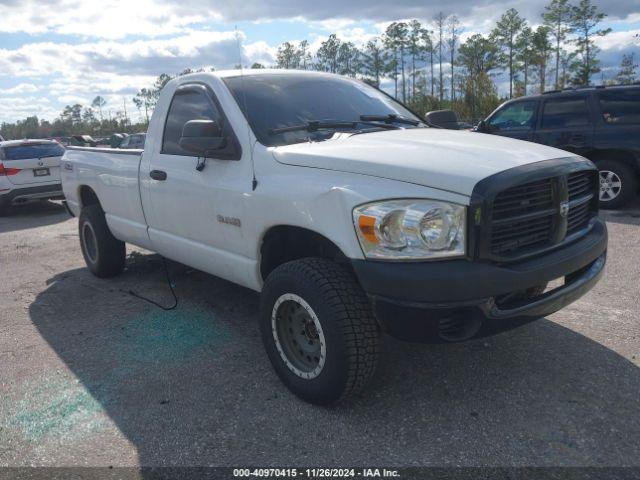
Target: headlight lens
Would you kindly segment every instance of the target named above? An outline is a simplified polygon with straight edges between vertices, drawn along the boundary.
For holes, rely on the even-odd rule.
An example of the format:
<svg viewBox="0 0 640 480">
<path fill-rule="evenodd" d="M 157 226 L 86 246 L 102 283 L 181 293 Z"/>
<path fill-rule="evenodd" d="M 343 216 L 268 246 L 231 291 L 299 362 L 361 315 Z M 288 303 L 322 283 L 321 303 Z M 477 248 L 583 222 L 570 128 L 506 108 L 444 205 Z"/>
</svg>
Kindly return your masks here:
<svg viewBox="0 0 640 480">
<path fill-rule="evenodd" d="M 452 203 L 427 200 L 409 200 L 394 200 L 367 204 L 355 208 L 353 214 L 358 238 L 365 254 L 368 258 L 406 260 L 413 260 L 465 256 L 466 207 Z"/>
</svg>

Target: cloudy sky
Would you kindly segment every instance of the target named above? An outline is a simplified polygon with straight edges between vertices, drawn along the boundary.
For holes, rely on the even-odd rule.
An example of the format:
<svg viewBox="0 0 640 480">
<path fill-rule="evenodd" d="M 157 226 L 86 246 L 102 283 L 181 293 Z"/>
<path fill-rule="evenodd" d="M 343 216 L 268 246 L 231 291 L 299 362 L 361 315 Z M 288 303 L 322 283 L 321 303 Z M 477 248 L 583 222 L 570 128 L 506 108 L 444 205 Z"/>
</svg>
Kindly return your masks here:
<svg viewBox="0 0 640 480">
<path fill-rule="evenodd" d="M 515 7 L 535 26 L 547 0 L 450 0 L 446 2 L 405 0 L 313 0 L 129 0 L 80 1 L 76 0 L 0 0 L 0 121 L 12 121 L 33 115 L 49 119 L 55 118 L 66 104 L 79 103 L 86 105 L 98 94 L 108 99 L 107 109 L 122 110 L 123 100 L 134 118 L 138 117 L 131 99 L 140 88 L 150 85 L 160 73 L 175 73 L 187 68 L 210 66 L 220 69 L 256 62 L 272 65 L 279 43 L 309 39 L 313 47 L 331 33 L 360 45 L 383 31 L 390 21 L 415 17 L 428 24 L 441 9 L 446 14 L 457 14 L 462 23 L 463 39 L 473 33 L 485 33 L 491 29 L 497 17 L 509 7 Z M 606 76 L 614 76 L 623 53 L 636 51 L 636 60 L 640 62 L 640 42 L 633 37 L 640 32 L 640 0 L 596 0 L 596 4 L 609 15 L 605 24 L 615 31 L 599 41 Z"/>
</svg>

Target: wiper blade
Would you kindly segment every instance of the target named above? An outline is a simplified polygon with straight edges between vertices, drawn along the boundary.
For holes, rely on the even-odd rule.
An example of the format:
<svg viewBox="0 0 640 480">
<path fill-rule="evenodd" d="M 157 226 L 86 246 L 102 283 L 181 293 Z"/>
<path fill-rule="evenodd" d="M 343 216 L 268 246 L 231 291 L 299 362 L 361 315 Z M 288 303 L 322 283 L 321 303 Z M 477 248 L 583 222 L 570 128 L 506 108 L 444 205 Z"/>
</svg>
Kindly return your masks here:
<svg viewBox="0 0 640 480">
<path fill-rule="evenodd" d="M 382 121 L 388 124 L 397 123 L 406 124 L 414 126 L 418 125 L 423 122 L 394 114 L 389 114 L 387 115 L 361 115 L 360 119 L 364 121 Z"/>
<path fill-rule="evenodd" d="M 367 121 L 362 119 L 358 121 L 310 121 L 304 124 L 290 126 L 271 129 L 269 131 L 269 135 L 275 135 L 283 133 L 299 131 L 315 132 L 324 129 L 334 129 L 347 128 L 356 129 L 360 125 L 369 125 L 380 128 L 393 129 L 400 128 L 396 126 L 388 124 L 380 124 L 374 121 Z"/>
<path fill-rule="evenodd" d="M 290 132 L 303 131 L 314 132 L 323 129 L 353 128 L 357 126 L 356 122 L 347 122 L 315 121 L 310 121 L 304 124 L 290 126 L 271 129 L 269 130 L 269 134 L 273 135 Z"/>
</svg>

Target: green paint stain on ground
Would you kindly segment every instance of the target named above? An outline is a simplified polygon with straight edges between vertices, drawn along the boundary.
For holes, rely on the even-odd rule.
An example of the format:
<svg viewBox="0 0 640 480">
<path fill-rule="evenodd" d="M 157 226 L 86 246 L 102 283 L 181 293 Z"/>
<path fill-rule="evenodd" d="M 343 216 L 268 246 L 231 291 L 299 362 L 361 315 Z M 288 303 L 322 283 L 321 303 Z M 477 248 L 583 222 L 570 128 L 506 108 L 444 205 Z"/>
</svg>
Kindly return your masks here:
<svg viewBox="0 0 640 480">
<path fill-rule="evenodd" d="M 172 362 L 182 360 L 206 349 L 214 348 L 228 342 L 231 336 L 229 328 L 215 319 L 211 312 L 192 308 L 180 308 L 170 311 L 154 310 L 130 320 L 122 332 L 122 337 L 118 343 L 118 355 L 121 361 L 132 362 Z"/>
<path fill-rule="evenodd" d="M 31 441 L 37 441 L 46 435 L 66 436 L 79 428 L 84 432 L 99 431 L 104 425 L 104 421 L 99 415 L 102 411 L 101 404 L 83 388 L 81 384 L 62 381 L 46 381 L 32 388 L 26 385 L 24 397 L 15 406 L 15 413 L 9 420 L 9 426 L 18 428 L 22 433 L 24 437 Z"/>
<path fill-rule="evenodd" d="M 35 383 L 28 382 L 20 387 L 21 393 L 17 402 L 6 409 L 9 428 L 18 430 L 28 441 L 37 442 L 46 436 L 73 438 L 104 430 L 107 426 L 105 407 L 119 401 L 118 390 L 119 386 L 143 375 L 147 377 L 162 369 L 180 366 L 228 342 L 232 336 L 228 326 L 216 320 L 211 311 L 182 307 L 172 311 L 152 310 L 140 316 L 132 318 L 123 327 L 113 331 L 112 336 L 107 342 L 117 364 L 105 362 L 91 380 L 99 383 L 84 385 L 81 381 L 88 381 L 87 374 L 83 375 L 81 365 L 79 375 L 80 381 L 69 378 L 53 379 L 46 377 Z M 88 370 L 95 369 L 96 365 L 87 365 Z"/>
</svg>

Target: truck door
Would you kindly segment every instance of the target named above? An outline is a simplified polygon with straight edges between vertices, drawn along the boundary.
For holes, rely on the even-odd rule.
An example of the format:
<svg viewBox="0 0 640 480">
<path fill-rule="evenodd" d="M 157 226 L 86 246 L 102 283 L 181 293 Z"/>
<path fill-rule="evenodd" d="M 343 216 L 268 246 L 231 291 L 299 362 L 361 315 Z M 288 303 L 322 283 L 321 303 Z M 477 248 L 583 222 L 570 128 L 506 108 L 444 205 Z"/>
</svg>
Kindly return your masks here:
<svg viewBox="0 0 640 480">
<path fill-rule="evenodd" d="M 141 168 L 140 176 L 146 213 L 150 239 L 155 250 L 166 257 L 234 281 L 240 281 L 233 276 L 230 266 L 234 254 L 243 255 L 242 221 L 245 202 L 242 197 L 251 187 L 249 162 L 241 159 L 242 153 L 236 137 L 211 88 L 200 84 L 188 84 L 177 88 L 171 101 L 162 131 L 158 132 L 152 146 L 149 141 L 145 153 L 149 163 Z M 206 160 L 182 149 L 179 143 L 184 125 L 190 120 L 214 120 L 229 139 L 229 146 Z"/>
<path fill-rule="evenodd" d="M 536 117 L 537 101 L 532 99 L 514 101 L 507 104 L 492 115 L 486 122 L 486 133 L 494 134 L 522 140 L 531 140 L 533 133 Z"/>
<path fill-rule="evenodd" d="M 582 95 L 573 95 L 557 98 L 548 98 L 543 101 L 540 117 L 534 138 L 536 142 L 562 149 L 574 153 L 582 155 L 592 146 L 594 126 L 588 100 L 588 94 Z"/>
</svg>

